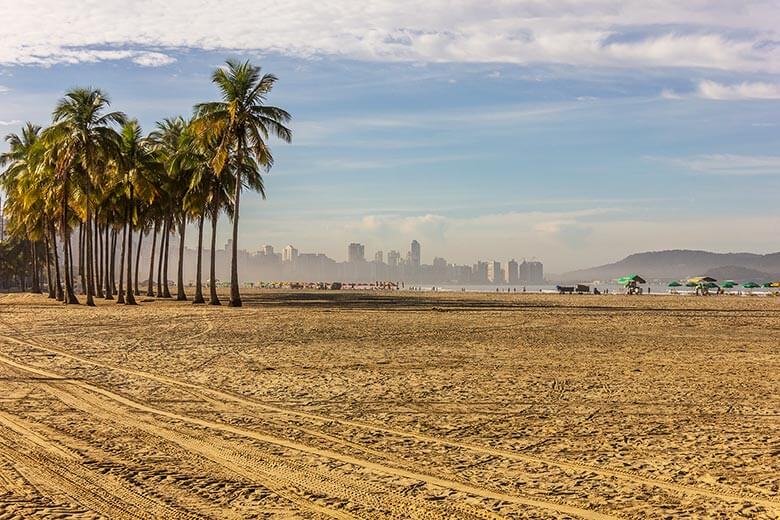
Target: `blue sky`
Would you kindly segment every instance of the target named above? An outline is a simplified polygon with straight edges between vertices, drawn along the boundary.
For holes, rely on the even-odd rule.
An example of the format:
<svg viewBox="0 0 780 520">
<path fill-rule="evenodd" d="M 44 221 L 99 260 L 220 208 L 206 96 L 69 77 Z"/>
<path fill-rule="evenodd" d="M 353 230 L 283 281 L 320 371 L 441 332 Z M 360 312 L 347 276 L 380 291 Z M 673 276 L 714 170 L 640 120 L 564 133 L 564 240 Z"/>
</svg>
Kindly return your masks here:
<svg viewBox="0 0 780 520">
<path fill-rule="evenodd" d="M 452 262 L 471 263 L 477 259 L 540 258 L 553 273 L 610 261 L 636 251 L 683 247 L 727 251 L 777 252 L 780 221 L 780 36 L 772 26 L 780 17 L 777 2 L 689 2 L 681 7 L 674 2 L 552 1 L 426 2 L 425 8 L 410 2 L 290 2 L 282 8 L 274 3 L 237 0 L 193 6 L 179 0 L 165 2 L 102 2 L 74 13 L 64 2 L 22 2 L 9 13 L 17 26 L 0 28 L 0 133 L 16 131 L 24 120 L 47 124 L 54 103 L 68 87 L 93 84 L 109 92 L 114 107 L 138 118 L 147 131 L 162 117 L 189 113 L 193 104 L 216 97 L 208 75 L 228 57 L 248 59 L 281 78 L 269 101 L 293 113 L 293 144 L 272 143 L 277 163 L 267 178 L 268 201 L 249 194 L 242 202 L 241 246 L 252 251 L 269 242 L 279 248 L 290 242 L 303 251 L 321 251 L 343 260 L 348 241 L 364 241 L 371 256 L 376 249 L 406 251 L 412 238 L 422 241 L 424 262 L 441 255 Z M 227 222 L 220 232 L 227 239 Z"/>
</svg>

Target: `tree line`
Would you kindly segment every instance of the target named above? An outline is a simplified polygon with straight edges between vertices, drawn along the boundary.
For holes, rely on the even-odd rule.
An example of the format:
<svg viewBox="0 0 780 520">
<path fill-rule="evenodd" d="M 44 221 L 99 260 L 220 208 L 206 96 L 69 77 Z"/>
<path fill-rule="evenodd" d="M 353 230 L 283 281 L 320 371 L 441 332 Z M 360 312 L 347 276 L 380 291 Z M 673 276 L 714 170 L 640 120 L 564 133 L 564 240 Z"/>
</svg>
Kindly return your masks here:
<svg viewBox="0 0 780 520">
<path fill-rule="evenodd" d="M 229 61 L 211 74 L 221 99 L 195 105 L 191 118 L 176 117 L 161 120 L 150 134 L 144 135 L 137 121 L 118 111 L 111 111 L 109 98 L 98 88 L 78 88 L 67 91 L 53 111 L 51 125 L 45 128 L 27 122 L 19 134 L 5 136 L 10 149 L 0 156 L 0 185 L 5 193 L 6 240 L 0 246 L 0 272 L 23 286 L 29 281 L 32 292 L 41 292 L 44 268 L 50 296 L 69 304 L 78 304 L 77 285 L 91 307 L 95 298 L 116 299 L 131 306 L 142 293 L 139 284 L 142 239 L 151 239 L 146 295 L 171 298 L 167 273 L 170 234 L 179 233 L 179 247 L 176 300 L 186 300 L 183 279 L 184 238 L 188 222 L 197 222 L 198 238 L 194 303 L 203 303 L 202 260 L 204 226 L 207 219 L 211 225 L 210 304 L 219 305 L 215 282 L 215 246 L 217 222 L 222 213 L 232 220 L 230 306 L 241 306 L 237 265 L 240 195 L 245 188 L 265 195 L 263 176 L 274 164 L 268 141 L 271 135 L 289 143 L 293 136 L 288 126 L 291 116 L 286 110 L 266 104 L 277 78 L 248 62 Z M 74 272 L 74 256 L 79 258 Z"/>
</svg>

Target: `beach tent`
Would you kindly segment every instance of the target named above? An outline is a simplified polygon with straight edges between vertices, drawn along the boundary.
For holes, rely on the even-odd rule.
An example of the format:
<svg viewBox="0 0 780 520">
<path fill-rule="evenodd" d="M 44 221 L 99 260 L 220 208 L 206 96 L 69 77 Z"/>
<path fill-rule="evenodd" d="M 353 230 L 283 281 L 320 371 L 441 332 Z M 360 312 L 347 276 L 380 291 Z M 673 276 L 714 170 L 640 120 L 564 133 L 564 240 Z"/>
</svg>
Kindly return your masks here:
<svg viewBox="0 0 780 520">
<path fill-rule="evenodd" d="M 668 287 L 680 287 L 683 285 L 678 281 L 673 281 L 668 284 Z"/>
<path fill-rule="evenodd" d="M 635 284 L 643 284 L 647 283 L 642 277 L 636 274 L 625 276 L 618 279 L 617 282 L 622 285 L 627 285 L 633 282 Z"/>
<path fill-rule="evenodd" d="M 751 281 L 752 282 L 747 282 L 742 285 L 745 288 L 751 289 L 760 287 L 760 285 L 756 283 Z"/>
</svg>

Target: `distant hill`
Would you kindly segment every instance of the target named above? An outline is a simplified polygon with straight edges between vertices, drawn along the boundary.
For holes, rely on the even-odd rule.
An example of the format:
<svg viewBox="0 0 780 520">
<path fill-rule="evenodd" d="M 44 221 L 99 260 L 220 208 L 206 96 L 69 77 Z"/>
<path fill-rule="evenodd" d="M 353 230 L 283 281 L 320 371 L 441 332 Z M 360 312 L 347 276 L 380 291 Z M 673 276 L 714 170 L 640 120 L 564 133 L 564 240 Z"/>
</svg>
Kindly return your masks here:
<svg viewBox="0 0 780 520">
<path fill-rule="evenodd" d="M 724 266 L 711 269 L 702 274 L 719 280 L 752 281 L 760 281 L 776 280 L 780 279 L 780 272 L 770 273 L 740 266 Z"/>
<path fill-rule="evenodd" d="M 706 275 L 719 279 L 747 280 L 777 278 L 780 271 L 780 252 L 762 255 L 750 253 L 717 253 L 693 250 L 670 250 L 633 254 L 617 262 L 592 268 L 574 271 L 560 275 L 562 281 L 578 281 L 609 280 L 633 273 L 639 274 L 647 279 L 680 279 L 691 276 Z M 721 275 L 715 277 L 712 273 Z"/>
</svg>

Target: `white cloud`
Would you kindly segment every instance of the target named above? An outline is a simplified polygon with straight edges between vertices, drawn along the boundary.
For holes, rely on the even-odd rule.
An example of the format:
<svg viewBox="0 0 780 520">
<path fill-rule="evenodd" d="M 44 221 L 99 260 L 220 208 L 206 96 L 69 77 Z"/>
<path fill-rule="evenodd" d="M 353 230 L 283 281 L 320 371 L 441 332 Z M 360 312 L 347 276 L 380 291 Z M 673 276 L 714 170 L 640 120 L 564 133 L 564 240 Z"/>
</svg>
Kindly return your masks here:
<svg viewBox="0 0 780 520">
<path fill-rule="evenodd" d="M 725 85 L 713 81 L 705 80 L 699 83 L 698 92 L 699 97 L 717 100 L 738 100 L 761 99 L 780 99 L 780 84 L 775 84 L 760 82 L 751 83 L 745 82 L 733 85 Z"/>
<path fill-rule="evenodd" d="M 151 67 L 155 67 L 168 65 L 174 63 L 176 59 L 163 53 L 155 52 L 143 52 L 136 55 L 132 61 L 142 66 Z"/>
<path fill-rule="evenodd" d="M 160 51 L 188 48 L 275 52 L 297 56 L 329 55 L 376 61 L 545 63 L 626 67 L 702 67 L 740 71 L 780 72 L 780 45 L 775 21 L 780 19 L 780 3 L 758 0 L 741 2 L 614 0 L 550 0 L 543 2 L 536 0 L 429 0 L 422 4 L 413 0 L 375 0 L 367 3 L 348 0 L 291 0 L 283 3 L 269 0 L 224 0 L 218 2 L 106 0 L 94 3 L 76 15 L 69 3 L 55 0 L 19 1 L 4 7 L 4 16 L 13 22 L 13 29 L 0 33 L 0 64 L 43 64 L 128 58 L 146 66 L 171 63 L 171 59 Z"/>
<path fill-rule="evenodd" d="M 0 120 L 0 126 L 12 126 L 20 124 L 22 122 L 19 120 Z"/>
<path fill-rule="evenodd" d="M 700 155 L 688 158 L 662 159 L 697 173 L 719 175 L 780 175 L 780 156 L 758 156 L 727 154 L 711 154 L 709 155 Z"/>
</svg>

